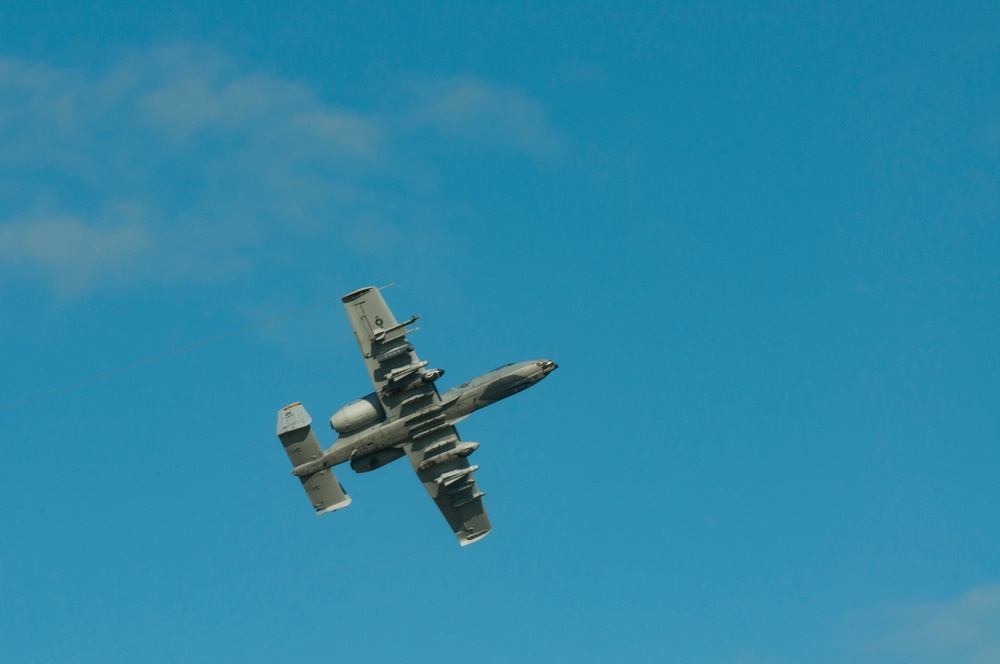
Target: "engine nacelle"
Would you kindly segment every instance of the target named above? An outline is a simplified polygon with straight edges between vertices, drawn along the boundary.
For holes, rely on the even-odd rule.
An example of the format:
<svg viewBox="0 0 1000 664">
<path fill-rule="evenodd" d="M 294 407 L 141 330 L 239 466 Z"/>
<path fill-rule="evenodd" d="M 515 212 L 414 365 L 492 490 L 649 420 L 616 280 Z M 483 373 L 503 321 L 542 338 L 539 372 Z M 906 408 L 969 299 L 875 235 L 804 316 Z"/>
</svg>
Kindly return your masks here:
<svg viewBox="0 0 1000 664">
<path fill-rule="evenodd" d="M 340 409 L 332 416 L 330 421 L 331 427 L 340 434 L 346 434 L 358 431 L 377 422 L 384 420 L 386 416 L 381 404 L 374 392 L 362 398 L 350 403 Z"/>
<path fill-rule="evenodd" d="M 402 448 L 390 447 L 373 453 L 358 457 L 353 458 L 350 463 L 353 470 L 359 473 L 371 471 L 381 467 L 406 455 Z"/>
</svg>

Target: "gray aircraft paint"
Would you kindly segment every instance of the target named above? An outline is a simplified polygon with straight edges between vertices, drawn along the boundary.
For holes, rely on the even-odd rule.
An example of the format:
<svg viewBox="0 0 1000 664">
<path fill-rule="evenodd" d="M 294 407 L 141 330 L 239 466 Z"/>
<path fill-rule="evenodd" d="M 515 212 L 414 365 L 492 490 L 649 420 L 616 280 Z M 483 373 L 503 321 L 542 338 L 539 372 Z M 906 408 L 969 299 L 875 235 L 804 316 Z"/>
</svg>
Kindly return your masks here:
<svg viewBox="0 0 1000 664">
<path fill-rule="evenodd" d="M 342 299 L 375 391 L 339 409 L 329 421 L 340 437 L 324 452 L 311 428 L 311 419 L 301 404 L 291 404 L 278 412 L 278 435 L 293 466 L 292 474 L 298 477 L 318 515 L 348 506 L 351 500 L 333 474 L 332 467 L 348 462 L 356 472 L 369 472 L 405 456 L 463 546 L 483 537 L 492 529 L 473 473 L 480 467 L 470 465 L 467 459 L 480 445 L 461 440 L 454 426 L 473 412 L 533 386 L 558 367 L 552 360 L 535 360 L 505 365 L 440 394 L 435 384 L 445 371 L 427 368 L 429 363 L 419 360 L 406 335 L 417 330 L 407 327 L 419 319 L 416 315 L 401 323 L 396 321 L 377 288 L 367 287 L 348 293 Z"/>
</svg>

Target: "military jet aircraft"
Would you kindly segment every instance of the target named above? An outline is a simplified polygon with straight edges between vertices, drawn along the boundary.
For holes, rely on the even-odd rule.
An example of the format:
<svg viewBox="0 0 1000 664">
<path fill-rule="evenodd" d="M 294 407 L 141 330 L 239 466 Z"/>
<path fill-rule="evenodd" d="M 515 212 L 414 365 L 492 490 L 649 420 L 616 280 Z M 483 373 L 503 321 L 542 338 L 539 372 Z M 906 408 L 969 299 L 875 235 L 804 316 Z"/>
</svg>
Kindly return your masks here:
<svg viewBox="0 0 1000 664">
<path fill-rule="evenodd" d="M 434 384 L 445 372 L 440 369 L 427 369 L 428 362 L 420 361 L 406 335 L 419 328 L 409 328 L 420 316 L 397 323 L 377 287 L 365 287 L 341 298 L 376 391 L 343 407 L 331 417 L 330 425 L 339 435 L 333 446 L 324 452 L 311 428 L 311 418 L 301 404 L 294 403 L 278 411 L 277 433 L 317 515 L 344 508 L 352 502 L 334 475 L 331 467 L 348 462 L 356 473 L 371 471 L 405 456 L 463 546 L 484 537 L 492 528 L 473 474 L 480 466 L 470 464 L 466 458 L 478 448 L 480 443 L 461 441 L 454 425 L 472 412 L 533 386 L 558 367 L 547 359 L 508 364 L 440 394 Z"/>
</svg>

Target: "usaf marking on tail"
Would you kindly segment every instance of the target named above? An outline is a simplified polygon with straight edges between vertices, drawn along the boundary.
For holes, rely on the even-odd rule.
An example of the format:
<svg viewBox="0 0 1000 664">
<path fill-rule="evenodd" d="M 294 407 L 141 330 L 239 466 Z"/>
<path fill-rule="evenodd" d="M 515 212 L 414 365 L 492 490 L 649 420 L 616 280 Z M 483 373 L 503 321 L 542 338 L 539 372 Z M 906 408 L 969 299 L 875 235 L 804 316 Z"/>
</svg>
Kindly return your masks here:
<svg viewBox="0 0 1000 664">
<path fill-rule="evenodd" d="M 406 455 L 423 485 L 444 516 L 462 546 L 484 537 L 492 528 L 473 474 L 480 466 L 470 464 L 466 458 L 478 448 L 480 443 L 461 441 L 454 425 L 472 412 L 533 386 L 558 367 L 552 360 L 535 360 L 506 365 L 440 394 L 435 384 L 445 371 L 427 368 L 428 362 L 420 361 L 406 335 L 417 330 L 409 327 L 419 316 L 397 323 L 377 287 L 365 287 L 341 298 L 376 391 L 343 407 L 332 416 L 329 424 L 340 435 L 332 447 L 324 452 L 311 428 L 311 418 L 299 402 L 278 411 L 277 433 L 293 465 L 292 474 L 298 477 L 318 515 L 344 508 L 352 502 L 332 472 L 333 466 L 349 462 L 354 472 L 370 472 Z"/>
</svg>

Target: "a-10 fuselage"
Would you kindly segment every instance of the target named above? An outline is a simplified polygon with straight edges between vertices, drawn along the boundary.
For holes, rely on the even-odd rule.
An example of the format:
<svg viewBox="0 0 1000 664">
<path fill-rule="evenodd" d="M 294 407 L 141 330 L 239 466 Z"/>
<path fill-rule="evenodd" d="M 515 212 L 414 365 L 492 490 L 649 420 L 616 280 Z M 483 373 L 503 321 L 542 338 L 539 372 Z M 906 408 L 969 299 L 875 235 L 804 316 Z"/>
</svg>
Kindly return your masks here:
<svg viewBox="0 0 1000 664">
<path fill-rule="evenodd" d="M 535 360 L 505 365 L 442 393 L 440 402 L 393 420 L 388 420 L 374 393 L 345 406 L 331 418 L 331 426 L 342 433 L 335 444 L 320 457 L 294 468 L 292 474 L 298 476 L 307 476 L 320 470 L 351 461 L 355 471 L 364 472 L 403 456 L 402 450 L 382 460 L 374 462 L 367 467 L 355 463 L 360 459 L 377 459 L 380 452 L 394 448 L 400 448 L 412 438 L 414 430 L 451 426 L 465 418 L 474 411 L 513 395 L 536 384 L 558 367 L 552 360 Z M 454 450 L 457 455 L 466 456 L 478 447 L 478 443 L 462 443 Z M 355 430 L 350 420 L 356 414 L 371 419 Z"/>
</svg>

